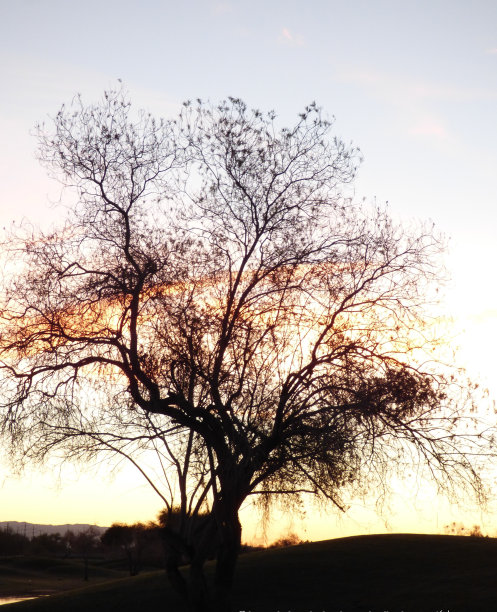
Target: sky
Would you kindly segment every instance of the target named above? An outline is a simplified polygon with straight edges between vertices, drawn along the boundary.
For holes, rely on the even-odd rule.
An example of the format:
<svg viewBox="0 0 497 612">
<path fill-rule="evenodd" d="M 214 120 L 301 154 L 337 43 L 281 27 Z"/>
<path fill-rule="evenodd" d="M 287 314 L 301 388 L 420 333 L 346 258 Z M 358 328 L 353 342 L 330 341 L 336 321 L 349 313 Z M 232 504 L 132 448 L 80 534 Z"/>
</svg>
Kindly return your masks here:
<svg viewBox="0 0 497 612">
<path fill-rule="evenodd" d="M 452 279 L 446 291 L 446 315 L 455 319 L 451 342 L 460 346 L 459 361 L 496 394 L 494 347 L 497 342 L 497 290 L 493 273 L 497 258 L 497 135 L 497 3 L 492 0 L 346 0 L 260 0 L 228 1 L 116 0 L 73 2 L 61 0 L 0 0 L 0 227 L 25 218 L 36 225 L 58 220 L 62 212 L 49 204 L 58 199 L 59 189 L 36 160 L 33 126 L 46 120 L 79 91 L 87 101 L 94 101 L 122 79 L 134 104 L 160 116 L 172 116 L 185 99 L 203 98 L 216 102 L 230 95 L 242 98 L 250 107 L 275 110 L 282 122 L 291 124 L 305 105 L 314 100 L 335 120 L 334 133 L 362 150 L 364 161 L 355 184 L 356 197 L 388 204 L 393 214 L 408 223 L 413 219 L 431 219 L 449 241 L 446 263 Z M 125 471 L 107 478 L 108 465 L 82 475 L 70 465 L 41 473 L 36 468 L 16 478 L 5 461 L 0 474 L 0 520 L 43 522 L 88 522 L 104 525 L 114 521 L 151 520 L 161 507 L 151 491 Z M 469 509 L 451 507 L 443 499 L 430 506 L 413 490 L 403 490 L 385 513 L 358 502 L 347 519 L 309 511 L 306 516 L 275 516 L 280 530 L 294 530 L 312 539 L 385 530 L 438 532 L 451 520 L 475 521 L 492 533 L 497 531 L 497 514 L 473 515 Z M 259 537 L 262 528 L 253 521 L 245 534 Z"/>
</svg>

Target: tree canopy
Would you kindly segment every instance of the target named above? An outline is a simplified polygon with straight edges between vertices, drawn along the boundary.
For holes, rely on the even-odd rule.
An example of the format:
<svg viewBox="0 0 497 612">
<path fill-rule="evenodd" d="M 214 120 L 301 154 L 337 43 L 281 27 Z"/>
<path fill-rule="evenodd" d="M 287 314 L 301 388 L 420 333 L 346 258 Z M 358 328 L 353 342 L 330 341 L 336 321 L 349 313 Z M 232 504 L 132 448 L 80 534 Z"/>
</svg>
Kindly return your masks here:
<svg viewBox="0 0 497 612">
<path fill-rule="evenodd" d="M 2 429 L 25 457 L 39 459 L 55 451 L 76 459 L 109 450 L 136 463 L 152 450 L 163 463 L 163 483 L 147 474 L 150 483 L 162 496 L 171 520 L 164 520 L 170 577 L 195 609 L 207 609 L 206 598 L 217 598 L 217 610 L 226 609 L 240 538 L 239 508 L 248 497 L 315 495 L 344 510 L 343 490 L 358 482 L 387 484 L 386 471 L 415 463 L 426 466 L 440 487 L 466 486 L 481 494 L 481 483 L 474 463 L 483 442 L 461 426 L 469 406 L 454 396 L 454 373 L 438 362 L 430 306 L 441 273 L 437 257 L 444 245 L 430 224 L 402 225 L 393 221 L 386 208 L 355 202 L 351 189 L 361 153 L 332 134 L 332 126 L 314 103 L 305 108 L 292 128 L 280 128 L 276 115 L 248 109 L 241 100 L 231 98 L 217 106 L 202 102 L 186 103 L 175 120 L 157 120 L 145 112 L 136 113 L 122 91 L 110 91 L 98 104 L 85 104 L 80 97 L 59 111 L 50 127 L 38 126 L 39 158 L 69 191 L 65 223 L 46 232 L 23 228 L 8 237 L 0 319 Z M 214 553 L 217 559 L 214 596 L 207 593 L 202 568 L 206 558 Z M 191 563 L 190 588 L 176 569 L 185 555 Z"/>
</svg>

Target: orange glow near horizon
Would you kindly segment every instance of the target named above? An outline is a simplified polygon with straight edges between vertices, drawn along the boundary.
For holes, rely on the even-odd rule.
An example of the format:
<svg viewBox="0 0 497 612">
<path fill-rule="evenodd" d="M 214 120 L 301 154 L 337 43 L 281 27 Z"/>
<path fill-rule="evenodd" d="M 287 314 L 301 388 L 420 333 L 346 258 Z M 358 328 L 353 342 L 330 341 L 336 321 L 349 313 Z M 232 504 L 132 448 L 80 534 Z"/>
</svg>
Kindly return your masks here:
<svg viewBox="0 0 497 612">
<path fill-rule="evenodd" d="M 134 470 L 126 468 L 112 480 L 100 470 L 98 478 L 76 475 L 76 471 L 65 471 L 63 486 L 59 489 L 50 474 L 41 478 L 41 486 L 33 472 L 29 488 L 11 479 L 4 480 L 0 493 L 6 500 L 2 505 L 2 520 L 15 520 L 42 523 L 59 523 L 78 522 L 105 525 L 115 522 L 130 522 L 153 520 L 162 506 L 160 499 Z M 455 520 L 469 525 L 480 524 L 484 532 L 492 532 L 492 526 L 473 510 L 459 511 L 441 498 L 437 498 L 434 514 L 427 511 L 427 507 L 434 509 L 433 491 L 413 493 L 399 484 L 397 488 L 398 498 L 388 511 L 375 508 L 375 499 L 354 500 L 347 515 L 340 515 L 335 512 L 327 513 L 308 506 L 306 515 L 281 513 L 276 507 L 273 515 L 276 519 L 264 529 L 261 514 L 248 504 L 244 505 L 242 512 L 245 542 L 270 542 L 293 531 L 303 539 L 316 540 L 361 533 L 379 533 L 393 531 L 441 533 L 444 526 Z M 94 311 L 95 316 L 101 313 L 109 321 L 103 324 L 104 329 L 118 315 L 109 311 L 107 304 L 102 310 Z M 475 317 L 475 325 L 480 327 L 487 321 L 495 323 L 494 312 Z M 447 320 L 434 320 L 434 326 L 447 325 Z M 39 501 L 35 506 L 30 502 L 34 495 Z"/>
</svg>

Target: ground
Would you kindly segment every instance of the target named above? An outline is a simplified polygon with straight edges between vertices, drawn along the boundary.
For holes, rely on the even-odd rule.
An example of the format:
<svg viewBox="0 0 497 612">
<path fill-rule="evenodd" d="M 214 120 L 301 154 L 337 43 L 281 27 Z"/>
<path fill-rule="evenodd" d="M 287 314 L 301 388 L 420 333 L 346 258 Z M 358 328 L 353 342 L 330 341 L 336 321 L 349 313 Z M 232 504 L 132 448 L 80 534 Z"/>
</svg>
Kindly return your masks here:
<svg viewBox="0 0 497 612">
<path fill-rule="evenodd" d="M 397 534 L 393 535 L 351 537 L 247 554 L 239 560 L 233 610 L 237 612 L 311 612 L 436 612 L 488 612 L 495 609 L 497 598 L 497 539 L 476 537 Z M 85 612 L 140 612 L 157 609 L 178 612 L 182 610 L 179 600 L 170 590 L 161 571 L 130 578 L 107 582 L 76 591 L 69 591 L 53 597 L 7 605 L 3 609 L 21 612 Z"/>
</svg>

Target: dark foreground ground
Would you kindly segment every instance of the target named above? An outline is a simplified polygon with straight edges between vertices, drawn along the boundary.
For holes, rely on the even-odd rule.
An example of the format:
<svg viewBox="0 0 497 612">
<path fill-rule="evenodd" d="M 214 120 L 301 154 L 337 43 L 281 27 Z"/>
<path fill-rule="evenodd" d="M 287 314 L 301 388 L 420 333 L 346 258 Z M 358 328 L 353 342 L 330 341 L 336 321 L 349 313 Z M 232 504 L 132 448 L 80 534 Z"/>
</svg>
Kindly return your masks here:
<svg viewBox="0 0 497 612">
<path fill-rule="evenodd" d="M 82 563 L 74 560 L 24 556 L 0 557 L 0 598 L 11 596 L 36 596 L 41 594 L 54 593 L 79 588 L 85 584 L 84 579 L 84 569 Z M 91 584 L 107 582 L 127 575 L 125 571 L 120 571 L 107 567 L 92 566 L 90 572 Z"/>
<path fill-rule="evenodd" d="M 251 612 L 471 612 L 497 612 L 497 539 L 487 538 L 397 534 L 399 535 L 363 536 L 306 544 L 290 548 L 262 551 L 242 556 L 239 561 L 233 610 Z M 165 612 L 179 612 L 183 610 L 175 594 L 170 591 L 161 571 L 135 577 L 108 581 L 36 600 L 3 606 L 2 611 L 30 612 L 145 612 L 159 610 Z"/>
</svg>

